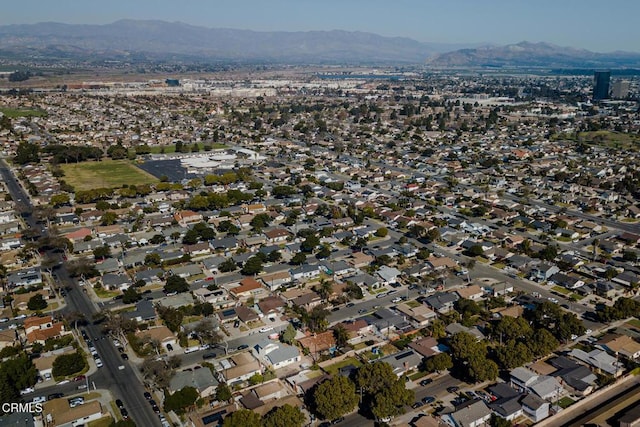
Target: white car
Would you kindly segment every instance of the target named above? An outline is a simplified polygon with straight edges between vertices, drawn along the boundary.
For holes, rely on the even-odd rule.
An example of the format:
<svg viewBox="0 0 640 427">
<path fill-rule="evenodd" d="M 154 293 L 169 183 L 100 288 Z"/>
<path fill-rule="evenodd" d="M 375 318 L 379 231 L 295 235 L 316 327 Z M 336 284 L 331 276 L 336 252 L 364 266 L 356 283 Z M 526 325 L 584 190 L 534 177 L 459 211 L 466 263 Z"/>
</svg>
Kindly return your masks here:
<svg viewBox="0 0 640 427">
<path fill-rule="evenodd" d="M 103 367 L 103 363 L 100 358 L 99 358 L 95 360 L 95 365 L 96 363 L 97 368 L 99 368 Z"/>
<path fill-rule="evenodd" d="M 25 389 L 20 391 L 20 395 L 24 395 L 29 394 L 34 392 L 36 390 L 32 387 L 29 387 Z"/>
<path fill-rule="evenodd" d="M 589 335 L 590 334 L 593 332 L 591 329 L 586 329 L 585 334 Z"/>
<path fill-rule="evenodd" d="M 402 299 L 401 297 L 397 297 L 391 300 L 393 301 L 390 302 L 394 303 L 397 303 L 403 300 Z"/>
<path fill-rule="evenodd" d="M 271 327 L 264 327 L 259 329 L 259 333 L 265 333 L 273 330 L 273 328 Z"/>
<path fill-rule="evenodd" d="M 23 319 L 25 319 L 27 316 L 25 314 L 21 314 L 21 315 L 15 317 L 14 319 L 18 320 Z"/>
<path fill-rule="evenodd" d="M 47 399 L 46 396 L 37 396 L 39 397 L 35 397 L 32 402 L 35 404 L 40 403 L 46 402 Z"/>
</svg>

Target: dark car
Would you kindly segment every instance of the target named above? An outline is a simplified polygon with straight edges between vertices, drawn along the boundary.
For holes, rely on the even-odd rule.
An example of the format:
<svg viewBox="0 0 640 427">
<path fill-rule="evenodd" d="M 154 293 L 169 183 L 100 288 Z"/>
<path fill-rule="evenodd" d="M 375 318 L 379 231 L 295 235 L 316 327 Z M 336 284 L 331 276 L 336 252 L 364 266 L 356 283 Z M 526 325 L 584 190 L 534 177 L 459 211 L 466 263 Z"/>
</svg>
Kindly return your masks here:
<svg viewBox="0 0 640 427">
<path fill-rule="evenodd" d="M 152 397 L 151 393 L 147 392 L 144 392 L 144 396 L 146 400 L 151 400 L 152 398 Z"/>
<path fill-rule="evenodd" d="M 124 420 L 128 419 L 128 411 L 123 407 L 119 409 L 122 416 Z"/>
<path fill-rule="evenodd" d="M 149 399 L 149 404 L 152 406 L 157 406 L 157 402 L 156 404 L 155 400 L 151 399 Z"/>
<path fill-rule="evenodd" d="M 47 396 L 47 400 L 51 400 L 63 397 L 65 395 L 62 393 L 52 393 Z"/>
<path fill-rule="evenodd" d="M 427 396 L 423 398 L 422 401 L 423 404 L 429 404 L 435 402 L 435 397 L 431 396 Z"/>
<path fill-rule="evenodd" d="M 80 376 L 76 376 L 73 380 L 74 381 L 84 381 L 86 379 L 85 375 L 78 375 Z"/>
<path fill-rule="evenodd" d="M 420 401 L 419 402 L 415 402 L 412 406 L 413 409 L 416 409 L 420 407 L 424 406 L 424 403 Z"/>
<path fill-rule="evenodd" d="M 218 357 L 216 353 L 204 353 L 202 356 L 203 359 L 210 359 Z"/>
<path fill-rule="evenodd" d="M 171 344 L 168 344 L 166 345 L 167 351 L 173 351 L 173 346 Z"/>
<path fill-rule="evenodd" d="M 116 399 L 115 403 L 118 408 L 120 409 L 124 408 L 124 404 L 123 404 L 122 400 L 118 399 Z"/>
<path fill-rule="evenodd" d="M 158 406 L 156 405 L 151 407 L 153 408 L 152 409 L 156 414 L 160 414 L 161 411 L 160 410 Z"/>
<path fill-rule="evenodd" d="M 349 303 L 347 303 L 346 306 L 347 307 L 349 308 L 355 306 L 355 303 L 351 302 Z"/>
<path fill-rule="evenodd" d="M 129 358 L 127 354 L 125 353 L 121 353 L 121 358 L 124 360 L 128 360 Z"/>
<path fill-rule="evenodd" d="M 332 425 L 338 424 L 344 421 L 345 419 L 344 417 L 340 417 L 336 419 L 331 422 Z"/>
<path fill-rule="evenodd" d="M 238 345 L 237 350 L 243 350 L 249 348 L 249 346 L 245 344 L 243 344 L 239 346 Z"/>
<path fill-rule="evenodd" d="M 445 390 L 449 393 L 454 393 L 460 390 L 458 386 L 452 386 L 450 387 L 449 387 Z"/>
<path fill-rule="evenodd" d="M 425 386 L 433 382 L 433 380 L 429 378 L 427 379 L 423 379 L 420 383 L 421 386 Z"/>
</svg>

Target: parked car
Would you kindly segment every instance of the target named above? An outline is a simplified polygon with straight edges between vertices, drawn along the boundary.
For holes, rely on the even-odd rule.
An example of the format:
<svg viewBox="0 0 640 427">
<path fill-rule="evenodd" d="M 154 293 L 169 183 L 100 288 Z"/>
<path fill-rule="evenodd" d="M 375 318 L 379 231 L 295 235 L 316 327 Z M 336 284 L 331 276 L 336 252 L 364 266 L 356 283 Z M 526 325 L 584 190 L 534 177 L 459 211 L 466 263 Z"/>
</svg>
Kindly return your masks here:
<svg viewBox="0 0 640 427">
<path fill-rule="evenodd" d="M 449 393 L 455 393 L 460 390 L 458 386 L 452 386 L 450 387 L 449 387 L 445 390 Z"/>
<path fill-rule="evenodd" d="M 422 399 L 423 404 L 428 404 L 432 403 L 436 401 L 436 398 L 433 396 L 427 396 Z"/>
<path fill-rule="evenodd" d="M 422 386 L 425 386 L 433 382 L 433 380 L 429 378 L 421 380 L 419 384 Z"/>
<path fill-rule="evenodd" d="M 249 349 L 249 346 L 245 344 L 243 344 L 237 347 L 237 349 L 238 351 L 247 349 L 248 347 Z"/>
</svg>

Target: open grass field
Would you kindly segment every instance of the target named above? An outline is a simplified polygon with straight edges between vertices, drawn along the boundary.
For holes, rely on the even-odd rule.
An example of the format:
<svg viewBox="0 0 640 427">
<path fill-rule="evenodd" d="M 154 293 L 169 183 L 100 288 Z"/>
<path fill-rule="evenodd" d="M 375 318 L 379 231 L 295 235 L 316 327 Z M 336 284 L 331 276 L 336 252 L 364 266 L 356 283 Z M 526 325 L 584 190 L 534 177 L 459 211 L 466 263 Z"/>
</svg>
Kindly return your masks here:
<svg viewBox="0 0 640 427">
<path fill-rule="evenodd" d="M 603 130 L 598 131 L 584 132 L 578 133 L 578 140 L 591 144 L 613 148 L 616 148 L 628 150 L 636 150 L 640 149 L 640 136 L 632 134 L 626 133 Z"/>
<path fill-rule="evenodd" d="M 10 118 L 25 117 L 41 117 L 46 116 L 46 112 L 40 110 L 30 109 L 24 109 L 4 108 L 0 108 L 0 112 L 1 112 L 5 115 Z"/>
<path fill-rule="evenodd" d="M 65 181 L 76 190 L 88 190 L 96 188 L 116 188 L 120 187 L 124 184 L 131 185 L 151 184 L 158 181 L 155 177 L 138 168 L 126 160 L 104 160 L 99 162 L 85 162 L 74 164 L 65 164 L 61 165 L 65 175 Z"/>
</svg>

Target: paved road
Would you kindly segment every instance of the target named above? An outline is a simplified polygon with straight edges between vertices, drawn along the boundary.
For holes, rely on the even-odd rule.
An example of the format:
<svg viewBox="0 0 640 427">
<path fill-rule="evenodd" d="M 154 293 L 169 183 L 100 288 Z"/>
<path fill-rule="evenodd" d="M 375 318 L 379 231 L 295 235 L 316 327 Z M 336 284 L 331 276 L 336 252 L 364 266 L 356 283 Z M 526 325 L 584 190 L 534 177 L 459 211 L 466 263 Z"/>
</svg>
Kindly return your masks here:
<svg viewBox="0 0 640 427">
<path fill-rule="evenodd" d="M 138 425 L 151 427 L 161 425 L 159 418 L 153 411 L 143 395 L 145 389 L 132 371 L 133 367 L 127 362 L 123 362 L 113 343 L 107 339 L 97 339 L 94 344 L 104 364 L 97 372 L 90 377 L 90 381 L 95 383 L 96 387 L 109 389 L 115 397 L 122 399 L 132 418 Z M 61 313 L 76 311 L 81 312 L 89 319 L 98 311 L 96 307 L 82 291 L 75 280 L 71 278 L 64 263 L 56 272 L 61 283 L 69 289 L 66 299 L 67 306 Z M 31 214 L 32 208 L 27 195 L 10 171 L 4 161 L 0 159 L 0 172 L 13 199 L 19 201 L 16 209 L 22 213 Z M 91 338 L 103 337 L 100 325 L 89 324 L 85 328 Z M 42 235 L 46 232 L 36 222 L 32 215 L 23 215 L 29 227 L 37 227 Z M 60 385 L 49 388 L 39 390 L 40 395 L 58 392 Z M 59 259 L 60 254 L 50 252 L 49 256 Z M 66 385 L 61 389 L 66 391 L 73 386 Z M 122 371 L 118 368 L 122 365 L 126 366 Z"/>
</svg>

